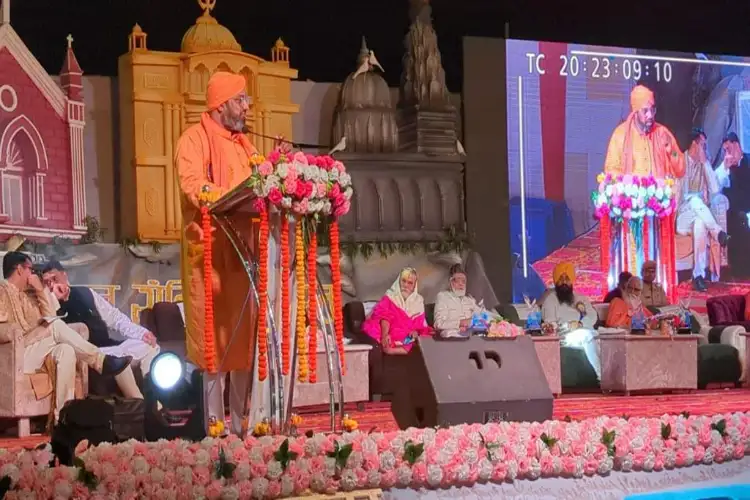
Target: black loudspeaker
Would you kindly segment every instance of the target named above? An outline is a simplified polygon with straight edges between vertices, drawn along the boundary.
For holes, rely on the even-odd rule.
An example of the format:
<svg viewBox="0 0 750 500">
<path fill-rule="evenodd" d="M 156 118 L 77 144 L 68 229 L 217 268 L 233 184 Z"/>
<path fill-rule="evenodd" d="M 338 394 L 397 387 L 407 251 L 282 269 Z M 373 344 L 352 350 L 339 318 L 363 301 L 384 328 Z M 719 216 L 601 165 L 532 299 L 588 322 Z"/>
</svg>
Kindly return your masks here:
<svg viewBox="0 0 750 500">
<path fill-rule="evenodd" d="M 527 336 L 511 338 L 488 338 L 476 336 L 464 339 L 444 339 L 422 336 L 407 357 L 401 384 L 394 395 L 392 411 L 400 427 L 426 427 L 506 421 L 542 421 L 551 419 L 553 411 L 553 397 L 531 338 Z"/>
</svg>

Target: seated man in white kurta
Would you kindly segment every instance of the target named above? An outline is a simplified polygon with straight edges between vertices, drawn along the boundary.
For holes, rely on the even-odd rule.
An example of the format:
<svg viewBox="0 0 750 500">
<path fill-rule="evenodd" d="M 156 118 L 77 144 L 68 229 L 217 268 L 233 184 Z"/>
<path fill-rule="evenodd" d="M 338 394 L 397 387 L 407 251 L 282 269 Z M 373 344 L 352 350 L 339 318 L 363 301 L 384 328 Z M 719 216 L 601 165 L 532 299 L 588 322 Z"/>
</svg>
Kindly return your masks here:
<svg viewBox="0 0 750 500">
<path fill-rule="evenodd" d="M 594 329 L 598 316 L 590 301 L 587 297 L 575 293 L 573 289 L 575 278 L 574 266 L 570 263 L 564 262 L 557 265 L 553 271 L 554 291 L 545 298 L 541 309 L 543 322 L 555 325 L 562 341 L 563 346 L 582 349 L 599 379 L 602 375 Z"/>
<path fill-rule="evenodd" d="M 450 289 L 439 293 L 435 301 L 434 328 L 441 337 L 453 337 L 460 336 L 468 330 L 471 325 L 473 315 L 482 311 L 482 307 L 478 305 L 474 298 L 466 294 L 466 274 L 461 265 L 457 264 L 451 267 L 449 273 Z"/>
<path fill-rule="evenodd" d="M 143 376 L 148 374 L 153 360 L 160 351 L 155 335 L 132 321 L 99 294 L 87 287 L 71 286 L 64 268 L 58 261 L 50 261 L 42 270 L 43 281 L 45 285 L 59 301 L 58 315 L 67 315 L 64 320 L 67 323 L 85 323 L 89 330 L 91 343 L 100 348 L 103 353 L 115 356 L 132 356 L 134 364 L 139 365 Z M 114 332 L 125 338 L 122 342 L 110 337 L 110 332 Z"/>
</svg>

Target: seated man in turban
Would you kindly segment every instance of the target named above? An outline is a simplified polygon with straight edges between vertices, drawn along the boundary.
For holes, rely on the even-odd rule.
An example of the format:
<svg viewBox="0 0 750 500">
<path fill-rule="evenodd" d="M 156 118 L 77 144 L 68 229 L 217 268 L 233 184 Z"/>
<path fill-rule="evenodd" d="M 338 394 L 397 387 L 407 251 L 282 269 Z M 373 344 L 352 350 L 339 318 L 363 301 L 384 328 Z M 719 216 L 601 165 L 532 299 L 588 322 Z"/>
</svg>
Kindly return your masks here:
<svg viewBox="0 0 750 500">
<path fill-rule="evenodd" d="M 565 262 L 557 265 L 553 271 L 554 293 L 548 295 L 542 305 L 542 322 L 555 325 L 558 335 L 562 336 L 562 346 L 579 348 L 584 351 L 589 362 L 599 378 L 601 377 L 601 370 L 594 326 L 598 318 L 597 314 L 588 298 L 575 293 L 573 287 L 575 279 L 575 270 L 571 263 Z"/>
<path fill-rule="evenodd" d="M 631 112 L 623 123 L 616 127 L 609 142 L 604 171 L 613 174 L 625 174 L 663 178 L 668 177 L 681 178 L 685 171 L 685 163 L 678 144 L 672 133 L 663 125 L 655 122 L 656 107 L 653 92 L 644 86 L 638 84 L 632 91 L 630 96 Z"/>
</svg>

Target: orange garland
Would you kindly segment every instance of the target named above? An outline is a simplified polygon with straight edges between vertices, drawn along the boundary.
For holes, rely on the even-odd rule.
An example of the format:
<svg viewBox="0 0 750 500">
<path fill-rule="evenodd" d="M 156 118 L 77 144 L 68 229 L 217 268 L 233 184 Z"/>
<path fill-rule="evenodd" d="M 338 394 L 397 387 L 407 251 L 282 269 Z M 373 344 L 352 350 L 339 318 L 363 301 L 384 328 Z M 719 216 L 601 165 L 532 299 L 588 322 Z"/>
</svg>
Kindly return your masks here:
<svg viewBox="0 0 750 500">
<path fill-rule="evenodd" d="M 338 222 L 335 218 L 331 223 L 330 228 L 330 242 L 331 270 L 333 290 L 334 324 L 336 339 L 341 365 L 342 374 L 346 374 L 345 353 L 343 339 L 343 320 L 342 297 L 340 261 L 340 238 Z"/>
<path fill-rule="evenodd" d="M 289 223 L 287 213 L 282 213 L 281 218 L 280 238 L 281 254 L 281 293 L 282 337 L 282 371 L 283 375 L 288 375 L 290 367 L 290 338 L 291 334 L 290 323 L 290 304 L 289 275 L 290 266 L 289 231 Z"/>
<path fill-rule="evenodd" d="M 258 344 L 258 376 L 260 381 L 264 381 L 267 376 L 268 365 L 267 360 L 268 338 L 267 318 L 268 302 L 268 250 L 269 228 L 268 212 L 267 207 L 260 212 L 259 244 L 258 291 L 258 301 L 259 305 L 258 316 L 258 334 L 257 338 Z"/>
<path fill-rule="evenodd" d="M 609 290 L 609 285 L 608 280 L 610 272 L 610 252 L 611 248 L 610 238 L 611 234 L 610 219 L 608 214 L 605 214 L 600 221 L 600 243 L 602 278 L 602 291 L 605 296 Z"/>
<path fill-rule="evenodd" d="M 201 193 L 206 195 L 200 208 L 203 242 L 203 261 L 204 301 L 205 313 L 204 322 L 204 354 L 206 369 L 209 373 L 216 373 L 216 359 L 214 317 L 212 252 L 212 235 L 211 218 L 207 204 L 209 193 Z"/>
<path fill-rule="evenodd" d="M 642 238 L 643 258 L 643 262 L 650 261 L 650 249 L 649 220 L 649 216 L 644 216 L 643 220 L 642 229 Z"/>
<path fill-rule="evenodd" d="M 295 225 L 295 272 L 297 289 L 296 328 L 296 334 L 298 366 L 298 382 L 306 382 L 308 378 L 308 366 L 306 330 L 306 320 L 305 295 L 306 291 L 305 282 L 305 257 L 303 236 L 302 229 L 302 220 L 298 218 Z"/>
<path fill-rule="evenodd" d="M 308 347 L 309 369 L 309 382 L 313 383 L 317 382 L 317 310 L 317 237 L 315 224 L 311 222 L 310 229 L 310 237 L 307 249 L 308 295 L 308 314 L 309 330 L 308 334 L 309 342 Z"/>
</svg>

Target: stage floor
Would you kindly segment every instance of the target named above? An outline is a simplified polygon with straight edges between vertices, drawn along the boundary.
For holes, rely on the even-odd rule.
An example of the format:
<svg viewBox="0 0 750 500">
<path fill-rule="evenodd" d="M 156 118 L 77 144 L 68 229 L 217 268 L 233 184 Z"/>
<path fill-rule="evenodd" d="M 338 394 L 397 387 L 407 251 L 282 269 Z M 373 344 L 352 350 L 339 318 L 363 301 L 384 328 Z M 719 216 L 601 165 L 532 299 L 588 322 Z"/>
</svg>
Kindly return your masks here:
<svg viewBox="0 0 750 500">
<path fill-rule="evenodd" d="M 750 406 L 750 389 L 714 389 L 681 394 L 626 396 L 595 393 L 564 395 L 554 401 L 553 419 L 563 420 L 567 417 L 576 420 L 604 415 L 611 416 L 658 417 L 664 414 L 677 414 L 685 411 L 693 415 L 710 415 L 729 412 L 746 412 Z M 347 404 L 344 411 L 357 420 L 360 430 L 367 432 L 375 429 L 379 431 L 396 431 L 398 427 L 391 412 L 390 402 L 364 403 L 364 410 L 358 410 L 356 404 Z M 304 420 L 301 430 L 330 431 L 330 419 L 327 406 L 301 408 L 297 410 Z M 0 438 L 0 448 L 14 449 L 23 448 L 32 448 L 48 440 L 46 436 L 36 435 L 21 439 L 5 435 Z"/>
<path fill-rule="evenodd" d="M 597 225 L 588 232 L 578 237 L 566 246 L 556 250 L 548 256 L 531 265 L 548 287 L 552 285 L 552 273 L 554 268 L 558 263 L 568 261 L 573 263 L 577 272 L 575 287 L 577 292 L 587 296 L 596 302 L 602 298 L 601 284 L 602 274 L 600 269 L 599 226 Z M 750 290 L 750 282 L 731 282 L 707 283 L 708 289 L 704 292 L 698 292 L 692 289 L 692 282 L 688 279 L 681 282 L 678 287 L 678 298 L 683 299 L 689 299 L 690 307 L 701 313 L 705 312 L 705 305 L 706 299 L 715 296 L 731 294 L 747 294 Z M 680 273 L 681 274 L 690 275 L 690 272 Z"/>
</svg>

